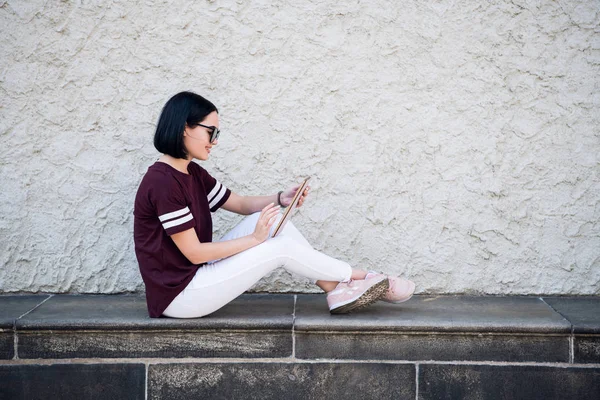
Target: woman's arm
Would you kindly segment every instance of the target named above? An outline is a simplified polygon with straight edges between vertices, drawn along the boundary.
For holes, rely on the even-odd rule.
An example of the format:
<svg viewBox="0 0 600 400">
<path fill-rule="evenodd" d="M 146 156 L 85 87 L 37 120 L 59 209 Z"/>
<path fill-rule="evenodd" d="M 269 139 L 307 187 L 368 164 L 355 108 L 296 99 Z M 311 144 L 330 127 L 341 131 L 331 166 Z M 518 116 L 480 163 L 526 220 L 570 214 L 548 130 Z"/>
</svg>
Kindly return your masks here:
<svg viewBox="0 0 600 400">
<path fill-rule="evenodd" d="M 232 191 L 227 201 L 223 204 L 221 208 L 241 215 L 249 215 L 261 210 L 268 204 L 273 202 L 273 203 L 277 204 L 277 194 L 268 196 L 240 196 Z"/>
<path fill-rule="evenodd" d="M 233 255 L 262 243 L 252 234 L 231 240 L 219 242 L 211 242 L 201 243 L 193 227 L 184 231 L 171 235 L 172 239 L 178 248 L 187 259 L 194 264 L 200 264 L 209 261 L 227 257 Z"/>
<path fill-rule="evenodd" d="M 278 194 L 262 196 L 240 196 L 232 191 L 227 201 L 222 206 L 222 208 L 228 211 L 243 215 L 249 215 L 262 210 L 267 205 L 271 203 L 278 204 Z M 283 206 L 288 206 L 291 202 L 300 185 L 296 185 L 283 192 L 281 195 L 281 201 Z M 309 192 L 310 186 L 308 186 L 298 202 L 297 207 L 302 206 Z"/>
<path fill-rule="evenodd" d="M 279 207 L 271 202 L 263 208 L 257 222 L 253 233 L 236 239 L 218 242 L 211 242 L 201 243 L 198 238 L 194 228 L 190 228 L 184 231 L 171 235 L 172 239 L 178 248 L 187 259 L 194 264 L 200 264 L 208 261 L 221 259 L 238 253 L 255 246 L 265 241 L 269 236 L 270 228 L 272 227 L 279 212 Z"/>
<path fill-rule="evenodd" d="M 259 196 L 243 196 L 243 207 L 247 212 L 246 216 L 262 210 L 265 206 L 271 203 L 278 204 L 277 196 L 278 196 L 277 193 L 273 195 Z"/>
</svg>

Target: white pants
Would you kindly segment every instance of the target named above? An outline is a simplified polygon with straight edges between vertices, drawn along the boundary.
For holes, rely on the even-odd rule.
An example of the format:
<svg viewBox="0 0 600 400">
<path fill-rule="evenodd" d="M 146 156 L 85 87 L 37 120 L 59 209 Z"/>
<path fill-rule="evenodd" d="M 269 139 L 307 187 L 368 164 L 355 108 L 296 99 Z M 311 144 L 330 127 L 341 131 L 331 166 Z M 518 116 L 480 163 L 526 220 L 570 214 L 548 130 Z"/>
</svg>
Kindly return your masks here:
<svg viewBox="0 0 600 400">
<path fill-rule="evenodd" d="M 289 220 L 277 237 L 268 239 L 262 243 L 232 256 L 212 261 L 198 269 L 194 277 L 182 292 L 174 299 L 163 313 L 164 316 L 179 318 L 193 318 L 205 316 L 219 309 L 249 289 L 263 277 L 278 267 L 282 267 L 289 271 L 311 279 L 314 284 L 317 280 L 336 281 L 349 281 L 353 269 L 349 264 L 329 256 L 314 249 Z M 246 217 L 219 241 L 231 240 L 253 233 L 261 212 L 257 212 Z M 271 229 L 273 231 L 282 214 L 280 213 Z"/>
</svg>

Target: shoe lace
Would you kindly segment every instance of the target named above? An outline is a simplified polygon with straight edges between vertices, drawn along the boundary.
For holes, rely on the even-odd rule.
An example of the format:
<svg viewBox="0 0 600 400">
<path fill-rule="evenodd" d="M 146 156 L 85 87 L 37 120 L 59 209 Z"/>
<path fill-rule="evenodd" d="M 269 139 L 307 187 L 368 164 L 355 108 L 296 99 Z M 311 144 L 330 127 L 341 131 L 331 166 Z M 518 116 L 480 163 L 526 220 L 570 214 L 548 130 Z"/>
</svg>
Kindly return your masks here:
<svg viewBox="0 0 600 400">
<path fill-rule="evenodd" d="M 387 292 L 391 294 L 394 292 L 395 288 L 396 280 L 392 279 L 388 279 L 389 283 L 389 286 Z"/>
<path fill-rule="evenodd" d="M 352 279 L 348 280 L 350 281 L 344 282 L 339 282 L 337 287 L 336 288 L 344 287 L 345 284 L 346 286 L 347 287 L 352 287 L 353 285 L 354 280 Z"/>
</svg>

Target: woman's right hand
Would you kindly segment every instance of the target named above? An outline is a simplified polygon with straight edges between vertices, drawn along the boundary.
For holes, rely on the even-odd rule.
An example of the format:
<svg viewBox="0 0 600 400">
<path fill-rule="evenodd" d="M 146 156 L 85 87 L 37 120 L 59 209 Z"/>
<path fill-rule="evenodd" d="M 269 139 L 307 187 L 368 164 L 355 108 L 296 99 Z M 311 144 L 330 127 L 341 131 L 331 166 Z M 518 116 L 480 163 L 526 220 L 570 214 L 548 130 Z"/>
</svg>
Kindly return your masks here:
<svg viewBox="0 0 600 400">
<path fill-rule="evenodd" d="M 270 229 L 275 222 L 276 218 L 279 213 L 279 206 L 274 203 L 270 203 L 262 209 L 261 213 L 259 217 L 256 225 L 255 230 L 252 235 L 256 239 L 261 243 L 265 241 L 269 236 Z"/>
</svg>

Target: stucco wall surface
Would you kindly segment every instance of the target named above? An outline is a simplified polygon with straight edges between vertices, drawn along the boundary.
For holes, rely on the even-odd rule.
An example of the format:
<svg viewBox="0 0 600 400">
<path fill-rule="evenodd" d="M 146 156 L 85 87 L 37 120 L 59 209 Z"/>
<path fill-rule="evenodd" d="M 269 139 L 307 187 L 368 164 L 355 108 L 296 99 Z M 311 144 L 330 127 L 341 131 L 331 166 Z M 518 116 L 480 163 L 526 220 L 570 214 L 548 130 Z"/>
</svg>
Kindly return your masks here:
<svg viewBox="0 0 600 400">
<path fill-rule="evenodd" d="M 260 1 L 12 1 L 0 0 L 0 237 L 0 292 L 115 292 L 144 290 L 133 249 L 133 199 L 142 174 L 159 156 L 152 144 L 155 122 L 167 98 L 181 90 L 194 90 L 214 102 L 220 110 L 221 140 L 203 166 L 235 192 L 244 195 L 269 195 L 312 175 L 312 194 L 292 220 L 316 249 L 360 267 L 406 276 L 417 282 L 417 293 L 538 294 L 600 294 L 600 1 L 522 1 Z M 258 282 L 252 290 L 321 292 L 305 280 L 280 268 Z M 223 210 L 214 214 L 215 240 L 243 218 Z"/>
</svg>

